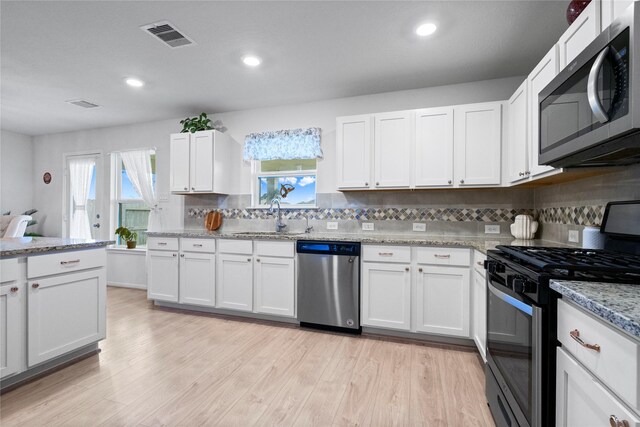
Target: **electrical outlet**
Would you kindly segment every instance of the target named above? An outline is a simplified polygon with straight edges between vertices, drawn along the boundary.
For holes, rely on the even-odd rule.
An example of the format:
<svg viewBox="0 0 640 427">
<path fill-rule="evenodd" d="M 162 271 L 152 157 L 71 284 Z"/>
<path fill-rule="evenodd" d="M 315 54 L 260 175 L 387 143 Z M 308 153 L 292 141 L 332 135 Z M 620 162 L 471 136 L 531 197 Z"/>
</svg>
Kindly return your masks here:
<svg viewBox="0 0 640 427">
<path fill-rule="evenodd" d="M 422 232 L 426 231 L 426 224 L 422 223 L 413 223 L 413 231 L 418 232 Z"/>
<path fill-rule="evenodd" d="M 568 235 L 568 241 L 572 243 L 579 243 L 579 234 L 578 230 L 569 230 Z"/>
<path fill-rule="evenodd" d="M 170 201 L 169 200 L 169 193 L 164 192 L 160 192 L 159 195 L 158 200 L 162 202 Z"/>
<path fill-rule="evenodd" d="M 362 223 L 362 230 L 365 231 L 374 231 L 374 223 Z"/>
<path fill-rule="evenodd" d="M 336 222 L 327 222 L 326 227 L 329 230 L 337 230 L 338 228 L 338 223 Z"/>
<path fill-rule="evenodd" d="M 485 225 L 485 234 L 500 234 L 500 225 Z"/>
</svg>

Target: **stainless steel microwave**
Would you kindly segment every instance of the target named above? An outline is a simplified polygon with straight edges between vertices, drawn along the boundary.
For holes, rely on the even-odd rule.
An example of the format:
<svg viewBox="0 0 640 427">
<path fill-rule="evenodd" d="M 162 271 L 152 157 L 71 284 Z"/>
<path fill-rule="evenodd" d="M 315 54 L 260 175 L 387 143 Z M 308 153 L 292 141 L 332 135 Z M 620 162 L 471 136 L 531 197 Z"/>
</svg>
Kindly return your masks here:
<svg viewBox="0 0 640 427">
<path fill-rule="evenodd" d="M 634 3 L 604 31 L 576 58 L 559 73 L 539 95 L 539 164 L 559 167 L 600 166 L 622 165 L 640 162 L 640 4 Z"/>
</svg>

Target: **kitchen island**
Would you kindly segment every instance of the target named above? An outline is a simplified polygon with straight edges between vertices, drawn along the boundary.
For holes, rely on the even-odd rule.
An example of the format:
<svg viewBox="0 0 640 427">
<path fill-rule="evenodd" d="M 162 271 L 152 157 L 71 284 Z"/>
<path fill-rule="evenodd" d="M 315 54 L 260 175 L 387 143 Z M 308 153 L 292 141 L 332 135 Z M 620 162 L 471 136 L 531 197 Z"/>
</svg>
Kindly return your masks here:
<svg viewBox="0 0 640 427">
<path fill-rule="evenodd" d="M 106 337 L 106 256 L 105 247 L 114 242 L 106 241 L 32 237 L 0 239 L 0 332 L 1 342 L 0 387 L 3 391 L 9 388 L 62 366 L 99 352 L 98 342 Z"/>
</svg>

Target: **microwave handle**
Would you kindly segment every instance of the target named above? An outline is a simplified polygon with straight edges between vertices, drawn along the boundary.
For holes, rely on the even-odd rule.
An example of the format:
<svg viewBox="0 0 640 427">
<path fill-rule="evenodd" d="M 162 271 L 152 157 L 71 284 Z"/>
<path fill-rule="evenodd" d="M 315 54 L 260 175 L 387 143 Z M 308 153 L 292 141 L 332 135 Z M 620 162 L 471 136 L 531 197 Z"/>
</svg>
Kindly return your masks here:
<svg viewBox="0 0 640 427">
<path fill-rule="evenodd" d="M 604 61 L 609 50 L 609 46 L 607 46 L 599 53 L 591 68 L 588 79 L 587 87 L 588 101 L 593 114 L 600 123 L 606 123 L 609 119 L 607 113 L 604 109 L 598 95 L 597 86 L 598 78 Z"/>
</svg>

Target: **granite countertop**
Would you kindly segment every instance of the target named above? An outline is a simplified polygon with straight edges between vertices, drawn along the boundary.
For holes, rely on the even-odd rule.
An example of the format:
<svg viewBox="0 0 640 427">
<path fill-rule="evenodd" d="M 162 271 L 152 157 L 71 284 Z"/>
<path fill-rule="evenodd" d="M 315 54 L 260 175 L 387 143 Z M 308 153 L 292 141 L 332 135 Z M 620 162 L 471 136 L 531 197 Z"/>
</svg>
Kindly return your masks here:
<svg viewBox="0 0 640 427">
<path fill-rule="evenodd" d="M 304 233 L 287 232 L 277 234 L 269 232 L 235 231 L 211 232 L 204 230 L 170 230 L 159 232 L 149 232 L 148 237 L 174 237 L 197 238 L 212 238 L 264 240 L 316 240 L 347 241 L 374 244 L 388 244 L 422 246 L 465 247 L 476 249 L 485 254 L 489 250 L 493 249 L 498 245 L 543 246 L 563 246 L 557 243 L 543 240 L 533 240 L 527 241 L 501 237 L 469 236 L 451 236 L 396 234 L 352 233 L 325 233 L 313 232 L 308 234 Z"/>
<path fill-rule="evenodd" d="M 640 281 L 636 284 L 629 284 L 551 280 L 550 287 L 554 290 L 563 295 L 564 298 L 582 307 L 597 316 L 610 323 L 627 334 L 640 340 Z"/>
<path fill-rule="evenodd" d="M 4 238 L 0 239 L 0 257 L 4 257 L 28 254 L 39 254 L 51 252 L 103 247 L 115 243 L 114 241 L 102 240 L 66 239 L 62 238 L 42 237 L 23 237 L 19 238 Z"/>
</svg>

